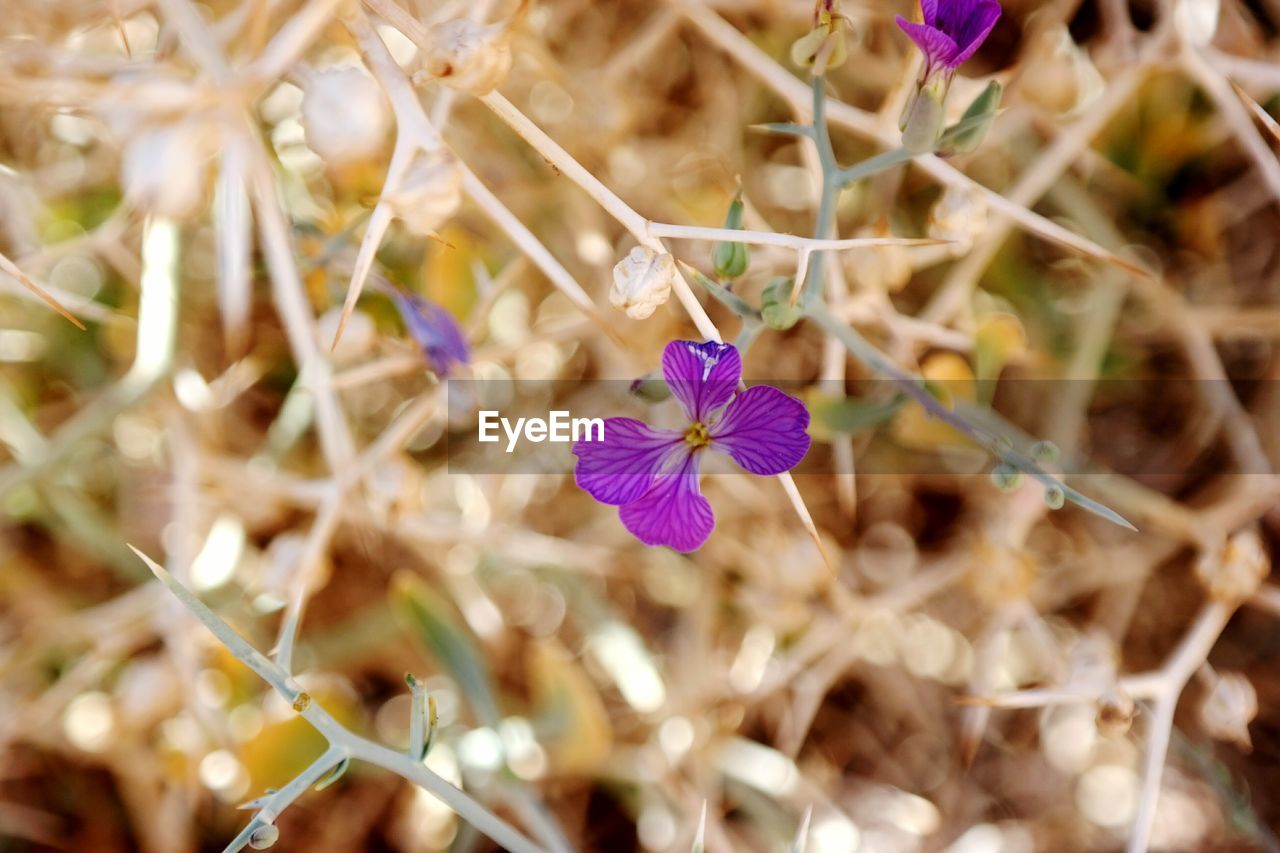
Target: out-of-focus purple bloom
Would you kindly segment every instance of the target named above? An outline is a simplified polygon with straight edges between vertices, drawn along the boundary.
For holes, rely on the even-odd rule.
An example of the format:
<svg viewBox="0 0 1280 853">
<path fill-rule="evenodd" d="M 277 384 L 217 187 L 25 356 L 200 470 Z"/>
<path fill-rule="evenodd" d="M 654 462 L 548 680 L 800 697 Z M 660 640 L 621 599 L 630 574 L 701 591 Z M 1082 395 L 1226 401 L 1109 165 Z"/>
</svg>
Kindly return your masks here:
<svg viewBox="0 0 1280 853">
<path fill-rule="evenodd" d="M 790 470 L 802 460 L 809 448 L 809 413 L 802 402 L 770 386 L 756 386 L 735 394 L 743 370 L 739 351 L 732 345 L 713 342 L 672 341 L 665 349 L 662 362 L 665 380 L 691 423 L 683 430 L 659 430 L 632 418 L 605 418 L 603 441 L 578 440 L 573 449 L 578 458 L 574 476 L 578 485 L 602 503 L 619 506 L 622 524 L 646 545 L 665 545 L 682 552 L 694 551 L 706 541 L 714 526 L 713 508 L 699 490 L 699 461 L 703 451 L 710 449 L 725 453 L 747 472 L 770 476 Z"/>
<path fill-rule="evenodd" d="M 913 23 L 900 16 L 896 19 L 899 26 L 920 49 L 925 57 L 924 80 L 940 72 L 950 75 L 973 55 L 986 39 L 1000 17 L 1002 9 L 998 0 L 921 0 L 924 23 Z"/>
<path fill-rule="evenodd" d="M 402 290 L 388 283 L 378 283 L 378 289 L 387 294 L 395 303 L 407 331 L 423 351 L 435 371 L 442 377 L 452 374 L 456 367 L 468 365 L 471 359 L 470 348 L 463 331 L 457 322 L 448 311 L 424 298 Z"/>
</svg>

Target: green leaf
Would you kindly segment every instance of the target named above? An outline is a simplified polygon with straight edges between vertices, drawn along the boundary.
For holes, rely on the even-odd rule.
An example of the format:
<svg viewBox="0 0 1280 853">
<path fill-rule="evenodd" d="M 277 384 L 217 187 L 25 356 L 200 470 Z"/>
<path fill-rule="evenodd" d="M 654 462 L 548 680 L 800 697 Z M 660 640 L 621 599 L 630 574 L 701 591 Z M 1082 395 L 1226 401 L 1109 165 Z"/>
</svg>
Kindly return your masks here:
<svg viewBox="0 0 1280 853">
<path fill-rule="evenodd" d="M 875 401 L 866 399 L 849 397 L 820 402 L 812 406 L 812 416 L 831 432 L 843 434 L 857 434 L 874 428 L 890 420 L 908 401 L 906 395 L 897 395 L 888 401 Z"/>
<path fill-rule="evenodd" d="M 429 653 L 454 679 L 470 703 L 478 719 L 486 725 L 495 725 L 500 718 L 491 677 L 480 650 L 471 634 L 464 626 L 454 605 L 432 589 L 417 575 L 401 572 L 393 580 L 391 599 L 393 608 L 405 626 L 425 647 Z"/>
<path fill-rule="evenodd" d="M 997 114 L 1002 94 L 1001 83 L 992 80 L 988 85 L 969 106 L 959 122 L 947 130 L 939 147 L 947 153 L 969 153 L 977 149 L 987 134 Z"/>
<path fill-rule="evenodd" d="M 714 282 L 701 272 L 690 266 L 682 264 L 685 270 L 714 297 L 728 308 L 745 320 L 760 321 L 760 314 L 740 297 L 724 287 Z"/>
</svg>

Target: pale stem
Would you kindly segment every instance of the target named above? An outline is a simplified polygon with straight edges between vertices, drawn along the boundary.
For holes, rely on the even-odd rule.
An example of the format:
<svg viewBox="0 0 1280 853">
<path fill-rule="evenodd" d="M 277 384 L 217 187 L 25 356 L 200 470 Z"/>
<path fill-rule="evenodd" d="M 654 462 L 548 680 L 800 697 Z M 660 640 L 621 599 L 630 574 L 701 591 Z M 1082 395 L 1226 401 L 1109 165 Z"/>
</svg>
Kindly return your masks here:
<svg viewBox="0 0 1280 853">
<path fill-rule="evenodd" d="M 255 87 L 267 85 L 283 76 L 305 53 L 314 41 L 333 20 L 334 14 L 346 0 L 313 0 L 291 16 L 246 70 L 245 76 Z"/>
<path fill-rule="evenodd" d="M 292 707 L 327 739 L 331 746 L 354 758 L 362 759 L 391 771 L 413 782 L 438 798 L 493 841 L 515 853 L 540 853 L 540 848 L 500 818 L 491 813 L 476 801 L 422 764 L 405 755 L 356 735 L 345 728 L 298 686 L 284 670 L 253 648 L 188 589 L 163 568 L 134 547 L 137 555 L 192 614 L 204 624 L 230 652 L 276 690 Z"/>
<path fill-rule="evenodd" d="M 731 55 L 735 60 L 788 103 L 797 115 L 808 116 L 811 110 L 809 87 L 789 73 L 739 31 L 698 0 L 668 0 L 712 42 Z M 980 184 L 936 156 L 928 155 L 913 159 L 914 164 L 944 184 L 978 192 L 984 197 L 991 208 L 1008 216 L 1029 232 L 1079 253 L 1122 267 L 1137 276 L 1149 275 L 1146 271 L 1116 256 L 1099 245 L 1016 203 Z M 832 101 L 827 106 L 830 121 L 884 147 L 897 148 L 900 140 L 892 127 L 887 127 L 875 117 L 844 103 Z"/>
<path fill-rule="evenodd" d="M 89 437 L 109 427 L 117 415 L 142 399 L 171 369 L 177 325 L 177 284 L 178 226 L 168 219 L 152 218 L 144 224 L 142 247 L 143 259 L 134 360 L 126 373 L 118 382 L 60 426 L 57 432 L 44 444 L 28 453 L 25 458 L 0 470 L 0 496 L 28 481 L 47 467 L 61 461 Z"/>
</svg>

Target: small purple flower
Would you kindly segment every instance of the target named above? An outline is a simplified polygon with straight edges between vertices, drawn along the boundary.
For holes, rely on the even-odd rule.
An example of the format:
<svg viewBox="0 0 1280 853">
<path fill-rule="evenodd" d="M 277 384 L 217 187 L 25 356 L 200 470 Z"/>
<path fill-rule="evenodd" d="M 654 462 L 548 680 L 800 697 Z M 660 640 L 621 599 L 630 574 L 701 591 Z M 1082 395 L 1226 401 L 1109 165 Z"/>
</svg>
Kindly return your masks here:
<svg viewBox="0 0 1280 853">
<path fill-rule="evenodd" d="M 921 0 L 924 23 L 913 23 L 900 16 L 896 18 L 898 25 L 923 53 L 925 58 L 923 79 L 927 80 L 940 71 L 950 76 L 957 68 L 971 57 L 986 39 L 1000 17 L 1002 9 L 998 0 Z"/>
<path fill-rule="evenodd" d="M 572 450 L 578 458 L 574 476 L 578 485 L 602 503 L 619 506 L 622 524 L 646 545 L 665 545 L 682 552 L 695 551 L 707 540 L 714 526 L 713 508 L 699 490 L 699 461 L 703 450 L 712 449 L 725 453 L 747 472 L 770 476 L 790 470 L 802 460 L 809 448 L 809 412 L 800 401 L 770 386 L 755 386 L 736 394 L 742 371 L 741 356 L 733 345 L 711 342 L 673 341 L 666 346 L 662 361 L 665 380 L 691 423 L 682 431 L 655 429 L 632 418 L 606 418 L 603 441 L 578 441 Z"/>
<path fill-rule="evenodd" d="M 471 357 L 470 348 L 463 331 L 457 322 L 447 310 L 419 296 L 402 290 L 388 283 L 378 282 L 378 289 L 387 294 L 393 301 L 409 334 L 423 351 L 435 371 L 442 377 L 450 375 L 458 365 L 469 365 Z"/>
</svg>

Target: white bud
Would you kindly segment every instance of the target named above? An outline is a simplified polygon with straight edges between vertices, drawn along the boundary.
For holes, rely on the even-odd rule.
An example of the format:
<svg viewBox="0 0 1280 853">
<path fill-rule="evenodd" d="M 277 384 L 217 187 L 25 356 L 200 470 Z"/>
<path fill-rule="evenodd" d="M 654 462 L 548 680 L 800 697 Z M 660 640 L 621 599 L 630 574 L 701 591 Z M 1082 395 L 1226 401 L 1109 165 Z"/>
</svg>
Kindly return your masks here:
<svg viewBox="0 0 1280 853">
<path fill-rule="evenodd" d="M 125 147 L 121 165 L 121 180 L 126 198 L 132 204 L 149 212 L 174 219 L 188 218 L 198 212 L 205 200 L 206 176 L 205 161 L 212 149 L 212 140 L 206 128 L 193 122 L 177 122 L 172 124 L 148 128 L 135 134 Z"/>
<path fill-rule="evenodd" d="M 1201 47 L 1208 45 L 1213 39 L 1217 31 L 1221 10 L 1220 0 L 1177 0 L 1174 9 L 1174 21 L 1180 35 L 1191 45 Z"/>
<path fill-rule="evenodd" d="M 1109 737 L 1118 737 L 1128 732 L 1137 713 L 1137 707 L 1132 697 L 1117 686 L 1113 686 L 1101 694 L 1097 700 L 1095 724 L 1099 733 Z"/>
<path fill-rule="evenodd" d="M 613 287 L 610 293 L 611 304 L 626 311 L 627 315 L 634 319 L 645 319 L 651 316 L 657 308 L 668 300 L 676 272 L 674 259 L 670 254 L 657 252 L 644 246 L 637 246 L 624 258 L 616 264 L 613 270 Z"/>
<path fill-rule="evenodd" d="M 1030 60 L 1027 65 L 1024 85 L 1019 87 L 1020 96 L 1038 107 L 1061 116 L 1080 115 L 1105 91 L 1106 83 L 1089 54 L 1074 41 L 1067 27 L 1058 26 L 1043 30 L 1030 46 Z"/>
<path fill-rule="evenodd" d="M 421 234 L 432 234 L 456 213 L 461 203 L 463 174 L 456 158 L 446 149 L 423 153 L 412 163 L 398 189 L 386 197 L 393 212 L 412 230 Z"/>
<path fill-rule="evenodd" d="M 1234 742 L 1244 749 L 1251 749 L 1251 740 L 1247 726 L 1258 714 L 1258 704 L 1256 691 L 1248 679 L 1240 673 L 1226 672 L 1216 676 L 1200 706 L 1199 713 L 1200 720 L 1207 733 L 1216 739 Z"/>
<path fill-rule="evenodd" d="M 307 83 L 301 105 L 302 120 L 307 146 L 332 166 L 369 158 L 377 153 L 385 142 L 390 126 L 390 113 L 383 93 L 376 81 L 361 69 L 354 67 L 342 67 L 317 72 Z"/>
<path fill-rule="evenodd" d="M 932 209 L 929 226 L 929 235 L 935 239 L 950 240 L 968 246 L 977 235 L 986 230 L 988 218 L 988 206 L 984 196 L 968 188 L 950 184 Z"/>
<path fill-rule="evenodd" d="M 424 55 L 424 67 L 427 73 L 449 87 L 476 95 L 486 95 L 499 85 L 510 71 L 512 60 L 507 26 L 503 24 L 485 25 L 463 18 L 446 22 L 434 30 L 431 49 Z"/>
<path fill-rule="evenodd" d="M 1238 602 L 1252 595 L 1270 571 L 1270 561 L 1262 542 L 1255 530 L 1247 529 L 1234 534 L 1220 553 L 1206 554 L 1197 565 L 1197 574 L 1212 598 L 1219 601 Z"/>
</svg>

